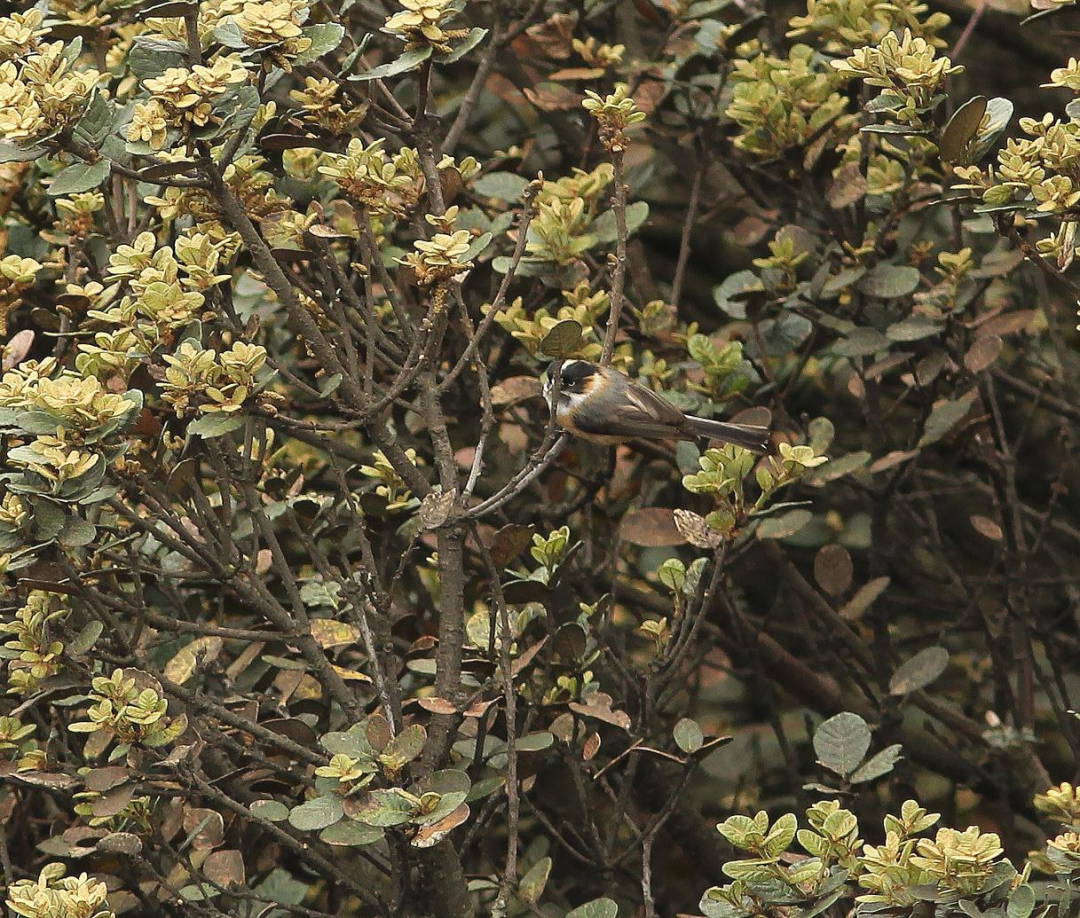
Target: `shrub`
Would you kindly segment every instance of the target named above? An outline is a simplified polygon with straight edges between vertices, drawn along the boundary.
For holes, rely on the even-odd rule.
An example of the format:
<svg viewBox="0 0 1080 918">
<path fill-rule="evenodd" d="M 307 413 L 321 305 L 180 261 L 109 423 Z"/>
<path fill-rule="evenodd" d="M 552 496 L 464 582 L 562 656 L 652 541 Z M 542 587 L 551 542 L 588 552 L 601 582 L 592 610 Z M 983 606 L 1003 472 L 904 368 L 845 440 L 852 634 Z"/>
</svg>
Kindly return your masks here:
<svg viewBox="0 0 1080 918">
<path fill-rule="evenodd" d="M 979 6 L 965 32 L 921 2 L 813 0 L 790 17 L 720 0 L 658 4 L 464 3 L 447 0 L 170 0 L 158 3 L 45 1 L 0 18 L 0 560 L 4 698 L 0 703 L 0 861 L 8 910 L 25 917 L 138 915 L 564 915 L 586 918 L 702 912 L 709 918 L 888 914 L 1028 917 L 1071 914 L 1080 846 L 1076 768 L 1075 464 L 1077 284 L 1072 278 L 1080 187 L 1076 59 L 1054 69 L 1009 14 Z M 597 447 L 557 430 L 540 395 L 572 357 L 617 367 L 693 414 L 773 425 L 771 453 L 689 442 Z M 1050 77 L 1021 115 L 994 88 L 1003 32 Z"/>
</svg>

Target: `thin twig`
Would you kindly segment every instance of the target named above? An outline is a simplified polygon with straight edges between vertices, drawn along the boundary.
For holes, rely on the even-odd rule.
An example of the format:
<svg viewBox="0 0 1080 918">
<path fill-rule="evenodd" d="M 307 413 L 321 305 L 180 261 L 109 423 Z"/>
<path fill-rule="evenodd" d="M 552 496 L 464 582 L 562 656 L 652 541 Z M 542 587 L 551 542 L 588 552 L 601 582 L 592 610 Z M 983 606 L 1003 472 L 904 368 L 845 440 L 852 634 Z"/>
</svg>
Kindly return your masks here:
<svg viewBox="0 0 1080 918">
<path fill-rule="evenodd" d="M 607 366 L 611 363 L 620 319 L 624 304 L 624 291 L 627 256 L 627 245 L 628 231 L 626 213 L 628 189 L 624 179 L 624 153 L 620 150 L 613 151 L 614 183 L 613 208 L 616 225 L 616 246 L 610 296 L 611 300 L 604 341 L 599 363 L 603 366 Z"/>
</svg>

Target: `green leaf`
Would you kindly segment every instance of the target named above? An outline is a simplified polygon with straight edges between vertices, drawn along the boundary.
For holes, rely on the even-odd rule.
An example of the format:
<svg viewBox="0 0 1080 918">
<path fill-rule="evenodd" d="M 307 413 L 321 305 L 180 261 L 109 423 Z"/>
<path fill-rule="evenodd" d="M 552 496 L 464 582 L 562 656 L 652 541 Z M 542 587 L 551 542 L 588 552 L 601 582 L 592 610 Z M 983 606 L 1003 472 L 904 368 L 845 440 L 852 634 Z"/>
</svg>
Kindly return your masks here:
<svg viewBox="0 0 1080 918">
<path fill-rule="evenodd" d="M 866 295 L 882 299 L 902 298 L 917 289 L 921 278 L 919 270 L 911 266 L 886 264 L 880 264 L 871 269 L 858 283 L 858 289 Z"/>
<path fill-rule="evenodd" d="M 422 753 L 427 737 L 426 729 L 421 724 L 412 724 L 404 729 L 394 737 L 383 751 L 383 755 L 399 760 L 405 763 L 412 761 Z"/>
<path fill-rule="evenodd" d="M 0 141 L 0 164 L 14 162 L 29 162 L 40 158 L 47 153 L 46 148 L 41 146 L 31 147 L 23 147 L 7 141 Z"/>
<path fill-rule="evenodd" d="M 462 261 L 475 261 L 490 245 L 493 239 L 493 235 L 489 232 L 485 232 L 474 239 L 469 248 L 462 257 Z"/>
<path fill-rule="evenodd" d="M 987 98 L 980 95 L 971 99 L 959 108 L 945 126 L 938 141 L 939 154 L 943 161 L 951 163 L 959 162 L 970 140 L 975 137 L 987 108 Z"/>
<path fill-rule="evenodd" d="M 567 912 L 565 918 L 616 918 L 618 911 L 618 905 L 614 900 L 605 897 L 593 900 Z"/>
<path fill-rule="evenodd" d="M 853 772 L 864 758 L 869 748 L 871 740 L 871 731 L 863 718 L 856 714 L 844 711 L 824 721 L 816 730 L 813 739 L 814 750 L 820 764 L 832 771 L 845 777 Z"/>
<path fill-rule="evenodd" d="M 289 814 L 288 821 L 294 828 L 304 831 L 318 831 L 336 823 L 344 815 L 341 797 L 334 795 L 325 795 L 310 800 L 292 809 Z"/>
<path fill-rule="evenodd" d="M 729 861 L 722 866 L 722 872 L 731 879 L 738 880 L 748 883 L 762 883 L 775 878 L 775 867 L 773 860 L 748 859 L 744 860 Z"/>
<path fill-rule="evenodd" d="M 975 398 L 976 393 L 972 391 L 954 400 L 941 400 L 934 405 L 925 423 L 922 435 L 917 445 L 921 447 L 928 446 L 940 440 L 967 415 Z"/>
<path fill-rule="evenodd" d="M 811 511 L 804 509 L 796 509 L 780 515 L 765 518 L 759 522 L 755 534 L 758 539 L 784 539 L 796 534 L 812 520 L 813 516 Z"/>
<path fill-rule="evenodd" d="M 47 500 L 39 500 L 34 502 L 33 525 L 34 537 L 40 541 L 50 541 L 58 536 L 65 524 L 66 516 L 61 508 L 56 504 Z M 14 453 L 13 450 L 8 456 L 9 460 Z"/>
<path fill-rule="evenodd" d="M 1007 918 L 1029 918 L 1036 905 L 1035 894 L 1031 886 L 1025 884 L 1014 889 L 1008 897 Z"/>
<path fill-rule="evenodd" d="M 53 197 L 80 193 L 88 191 L 99 186 L 108 178 L 110 171 L 110 162 L 103 158 L 94 163 L 77 163 L 64 169 L 55 175 L 48 187 L 48 194 Z"/>
<path fill-rule="evenodd" d="M 904 695 L 922 689 L 938 678 L 945 670 L 949 661 L 949 653 L 944 647 L 934 646 L 925 649 L 916 654 L 899 667 L 890 679 L 889 690 L 892 695 Z"/>
<path fill-rule="evenodd" d="M 869 464 L 871 457 L 869 452 L 862 450 L 839 457 L 813 470 L 804 480 L 815 486 L 819 486 L 847 475 L 860 469 Z"/>
<path fill-rule="evenodd" d="M 480 43 L 488 33 L 488 29 L 476 27 L 471 29 L 459 45 L 453 48 L 449 54 L 438 56 L 437 60 L 441 63 L 454 63 L 463 57 Z"/>
<path fill-rule="evenodd" d="M 368 741 L 364 724 L 354 724 L 348 731 L 340 732 L 330 732 L 321 737 L 319 742 L 330 755 L 345 754 L 357 759 L 369 758 L 375 754 Z"/>
<path fill-rule="evenodd" d="M 553 863 L 551 857 L 543 857 L 538 860 L 519 881 L 517 893 L 527 904 L 536 905 L 548 881 Z"/>
<path fill-rule="evenodd" d="M 303 901 L 309 891 L 309 885 L 295 880 L 287 870 L 279 867 L 273 870 L 253 891 L 263 899 L 285 905 L 295 905 Z M 276 909 L 270 912 L 259 911 L 260 918 L 281 918 L 292 913 L 284 909 Z M 250 918 L 255 912 L 245 913 Z"/>
<path fill-rule="evenodd" d="M 792 312 L 785 312 L 776 319 L 766 320 L 760 323 L 759 330 L 765 346 L 766 355 L 773 357 L 783 357 L 792 353 L 808 339 L 813 330 L 813 324 L 805 317 Z M 757 340 L 755 336 L 747 344 L 745 348 L 748 355 L 755 357 L 760 356 Z"/>
<path fill-rule="evenodd" d="M 797 912 L 792 918 L 815 918 L 826 910 L 848 892 L 845 888 L 834 890 L 818 899 L 816 902 Z"/>
<path fill-rule="evenodd" d="M 919 340 L 939 334 L 944 330 L 944 324 L 927 316 L 914 314 L 888 327 L 885 333 L 889 340 L 895 342 L 903 342 Z"/>
<path fill-rule="evenodd" d="M 195 434 L 205 439 L 215 438 L 237 430 L 243 426 L 244 422 L 243 416 L 236 413 L 215 412 L 205 415 L 190 423 L 187 429 L 189 434 Z"/>
<path fill-rule="evenodd" d="M 517 738 L 515 745 L 516 750 L 522 752 L 538 752 L 543 751 L 551 747 L 554 742 L 554 738 L 553 734 L 547 731 L 538 731 Z"/>
<path fill-rule="evenodd" d="M 960 899 L 957 904 L 958 908 L 969 918 L 986 918 L 986 913 L 979 909 L 977 905 L 970 900 L 966 899 Z M 1000 915 L 1000 912 L 996 914 Z"/>
<path fill-rule="evenodd" d="M 868 782 L 889 773 L 901 757 L 902 747 L 899 743 L 887 747 L 873 756 L 850 775 L 850 781 L 855 784 Z"/>
<path fill-rule="evenodd" d="M 733 318 L 741 319 L 746 318 L 746 306 L 747 294 L 764 293 L 764 288 L 759 278 L 755 272 L 748 270 L 743 270 L 730 275 L 722 282 L 713 288 L 713 297 L 719 309 Z"/>
<path fill-rule="evenodd" d="M 180 66 L 186 58 L 186 44 L 176 41 L 137 36 L 126 59 L 129 70 L 141 81 L 158 76 L 168 68 Z"/>
<path fill-rule="evenodd" d="M 774 824 L 765 838 L 765 845 L 766 853 L 771 857 L 779 857 L 788 847 L 794 839 L 798 828 L 798 822 L 796 816 L 790 812 L 781 816 Z"/>
<path fill-rule="evenodd" d="M 73 548 L 86 546 L 92 542 L 96 534 L 96 526 L 88 521 L 78 517 L 68 517 L 62 530 L 58 536 L 58 543 L 66 548 Z"/>
<path fill-rule="evenodd" d="M 384 837 L 383 829 L 350 819 L 345 819 L 320 831 L 319 839 L 329 845 L 353 847 L 368 845 L 379 841 Z"/>
<path fill-rule="evenodd" d="M 86 108 L 74 129 L 74 133 L 83 141 L 96 149 L 101 145 L 114 127 L 113 120 L 116 113 L 116 105 L 108 101 L 99 92 L 95 90 Z"/>
<path fill-rule="evenodd" d="M 969 147 L 969 159 L 972 163 L 976 163 L 986 155 L 1008 125 L 1012 117 L 1014 109 L 1013 103 L 1008 98 L 996 97 L 989 100 L 986 110 L 986 124 Z"/>
<path fill-rule="evenodd" d="M 829 843 L 824 837 L 813 831 L 808 829 L 799 829 L 797 832 L 797 838 L 799 843 L 809 854 L 819 857 L 824 855 L 829 847 Z"/>
<path fill-rule="evenodd" d="M 370 826 L 383 827 L 391 827 L 407 823 L 412 816 L 414 804 L 393 789 L 370 791 L 369 797 L 353 817 Z"/>
<path fill-rule="evenodd" d="M 601 214 L 593 223 L 590 230 L 595 236 L 597 244 L 611 244 L 617 241 L 617 228 L 614 210 L 608 210 Z M 626 209 L 627 235 L 631 235 L 642 225 L 649 215 L 649 206 L 646 202 L 640 201 L 629 204 Z"/>
<path fill-rule="evenodd" d="M 850 358 L 857 357 L 871 356 L 881 351 L 888 350 L 892 343 L 888 337 L 876 329 L 867 327 L 855 328 L 851 333 L 834 344 L 832 350 L 836 355 Z"/>
<path fill-rule="evenodd" d="M 320 23 L 302 29 L 303 35 L 311 40 L 311 45 L 307 50 L 297 56 L 292 64 L 301 66 L 309 64 L 336 49 L 340 44 L 345 32 L 344 27 L 336 23 Z"/>
<path fill-rule="evenodd" d="M 747 840 L 752 834 L 757 833 L 758 829 L 754 820 L 742 814 L 736 814 L 729 817 L 722 823 L 716 824 L 716 830 L 736 848 L 743 849 L 747 848 Z"/>
<path fill-rule="evenodd" d="M 219 890 L 207 883 L 202 884 L 191 884 L 183 886 L 179 891 L 180 898 L 188 902 L 198 902 L 215 897 L 221 894 Z"/>
<path fill-rule="evenodd" d="M 549 330 L 540 343 L 539 348 L 540 352 L 552 358 L 565 358 L 574 354 L 581 347 L 583 330 L 580 324 L 573 320 L 568 319 L 559 322 Z"/>
<path fill-rule="evenodd" d="M 265 799 L 252 802 L 248 807 L 254 815 L 272 822 L 278 822 L 283 821 L 289 818 L 289 811 L 287 807 L 279 801 L 271 799 Z"/>
<path fill-rule="evenodd" d="M 904 97 L 896 93 L 884 92 L 872 99 L 863 107 L 865 111 L 876 114 L 879 113 L 896 111 L 903 107 L 906 101 Z"/>
<path fill-rule="evenodd" d="M 228 19 L 213 29 L 213 37 L 223 45 L 229 48 L 239 50 L 246 50 L 248 46 L 238 25 L 232 19 Z"/>
<path fill-rule="evenodd" d="M 829 277 L 822 286 L 820 297 L 827 299 L 835 299 L 841 292 L 857 283 L 867 273 L 867 269 L 863 266 L 843 268 L 836 274 Z"/>
<path fill-rule="evenodd" d="M 864 126 L 861 131 L 867 133 L 906 135 L 916 136 L 921 135 L 926 135 L 928 131 L 914 128 L 909 125 L 889 123 L 875 124 Z"/>
<path fill-rule="evenodd" d="M 88 623 L 81 629 L 79 633 L 67 646 L 67 651 L 74 656 L 81 655 L 91 650 L 105 628 L 100 621 L 95 620 Z"/>
<path fill-rule="evenodd" d="M 347 78 L 351 81 L 366 81 L 394 76 L 407 72 L 414 69 L 431 56 L 433 50 L 429 47 L 406 52 L 393 61 L 376 67 L 362 73 L 353 75 Z"/>
<path fill-rule="evenodd" d="M 529 183 L 526 179 L 514 173 L 508 172 L 494 172 L 478 177 L 473 184 L 473 190 L 479 195 L 504 201 L 513 202 L 520 200 Z"/>
<path fill-rule="evenodd" d="M 673 733 L 675 742 L 679 749 L 688 754 L 692 754 L 701 748 L 704 740 L 703 733 L 697 722 L 689 718 L 683 718 L 676 725 Z"/>
</svg>

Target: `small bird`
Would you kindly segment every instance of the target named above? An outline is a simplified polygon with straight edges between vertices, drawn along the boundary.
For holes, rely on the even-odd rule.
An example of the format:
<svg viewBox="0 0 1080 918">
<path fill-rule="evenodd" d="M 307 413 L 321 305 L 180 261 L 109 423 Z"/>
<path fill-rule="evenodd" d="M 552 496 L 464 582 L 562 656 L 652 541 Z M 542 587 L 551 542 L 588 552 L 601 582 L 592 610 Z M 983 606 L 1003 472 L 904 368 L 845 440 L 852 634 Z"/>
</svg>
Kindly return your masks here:
<svg viewBox="0 0 1080 918">
<path fill-rule="evenodd" d="M 767 427 L 718 421 L 685 414 L 661 396 L 616 370 L 579 360 L 569 360 L 563 366 L 557 403 L 552 405 L 552 380 L 545 382 L 544 396 L 554 411 L 556 423 L 561 427 L 585 439 L 604 444 L 613 444 L 635 438 L 692 440 L 701 437 L 732 443 L 757 452 L 767 452 L 771 430 Z"/>
</svg>

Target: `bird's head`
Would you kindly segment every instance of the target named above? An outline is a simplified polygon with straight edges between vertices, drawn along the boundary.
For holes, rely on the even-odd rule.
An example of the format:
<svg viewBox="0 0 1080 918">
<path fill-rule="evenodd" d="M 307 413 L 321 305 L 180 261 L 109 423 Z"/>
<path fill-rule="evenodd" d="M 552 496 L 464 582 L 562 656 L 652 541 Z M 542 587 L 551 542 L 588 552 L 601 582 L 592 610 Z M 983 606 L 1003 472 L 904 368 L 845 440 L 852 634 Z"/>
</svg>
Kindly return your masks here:
<svg viewBox="0 0 1080 918">
<path fill-rule="evenodd" d="M 563 408 L 570 407 L 590 394 L 603 380 L 603 368 L 582 360 L 567 360 L 562 367 L 560 377 L 559 407 Z M 553 380 L 549 377 L 544 386 L 544 396 L 550 405 L 551 400 Z"/>
</svg>

